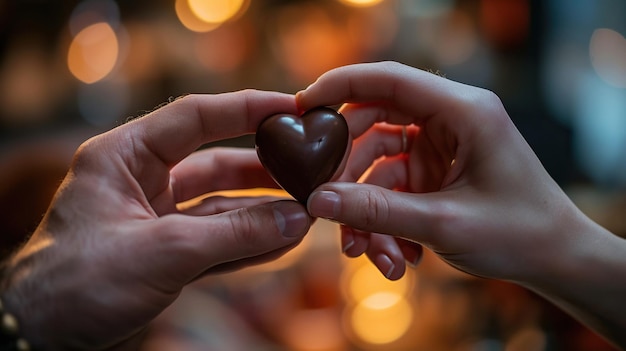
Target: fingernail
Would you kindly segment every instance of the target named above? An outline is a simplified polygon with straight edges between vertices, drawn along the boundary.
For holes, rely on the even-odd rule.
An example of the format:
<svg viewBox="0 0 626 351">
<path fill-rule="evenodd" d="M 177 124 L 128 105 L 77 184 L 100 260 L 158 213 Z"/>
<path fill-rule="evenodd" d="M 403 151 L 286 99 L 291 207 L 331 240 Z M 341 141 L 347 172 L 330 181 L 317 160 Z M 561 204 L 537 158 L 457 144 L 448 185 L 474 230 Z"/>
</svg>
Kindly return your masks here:
<svg viewBox="0 0 626 351">
<path fill-rule="evenodd" d="M 379 269 L 384 275 L 387 279 L 391 279 L 392 274 L 395 268 L 395 265 L 389 256 L 385 255 L 386 254 L 382 254 L 378 256 L 377 255 L 376 264 L 376 265 Z"/>
<path fill-rule="evenodd" d="M 274 204 L 274 215 L 277 226 L 280 232 L 284 237 L 291 238 L 301 237 L 306 234 L 310 226 L 310 218 L 304 209 L 298 204 L 292 201 L 281 201 Z"/>
<path fill-rule="evenodd" d="M 308 208 L 309 212 L 312 216 L 324 218 L 329 219 L 333 219 L 335 218 L 340 207 L 340 198 L 338 194 L 334 192 L 330 191 L 320 191 L 312 193 L 308 200 Z"/>
<path fill-rule="evenodd" d="M 354 235 L 351 229 L 345 228 L 342 232 L 342 240 L 343 242 L 342 253 L 344 253 L 349 249 L 355 245 Z"/>
<path fill-rule="evenodd" d="M 297 104 L 298 113 L 301 114 L 305 112 L 305 108 L 304 110 L 301 106 L 301 103 L 302 95 L 306 89 L 304 90 L 299 91 L 295 94 L 296 106 Z"/>
</svg>

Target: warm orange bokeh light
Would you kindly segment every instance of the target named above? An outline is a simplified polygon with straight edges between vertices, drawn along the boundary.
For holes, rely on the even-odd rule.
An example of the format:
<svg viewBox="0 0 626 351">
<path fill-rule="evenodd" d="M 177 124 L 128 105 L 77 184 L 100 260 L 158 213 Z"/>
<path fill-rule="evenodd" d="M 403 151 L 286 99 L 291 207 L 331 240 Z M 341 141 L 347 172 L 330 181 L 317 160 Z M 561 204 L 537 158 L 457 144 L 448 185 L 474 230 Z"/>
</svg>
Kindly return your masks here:
<svg viewBox="0 0 626 351">
<path fill-rule="evenodd" d="M 343 273 L 341 280 L 341 287 L 348 306 L 344 315 L 344 326 L 349 334 L 359 343 L 365 346 L 384 345 L 396 342 L 404 338 L 414 319 L 414 308 L 408 299 L 413 290 L 415 280 L 413 275 L 407 274 L 399 280 L 391 281 L 387 279 L 364 256 L 349 261 L 349 265 Z"/>
<path fill-rule="evenodd" d="M 227 24 L 211 32 L 197 35 L 194 44 L 194 51 L 200 64 L 209 71 L 217 73 L 229 73 L 239 69 L 246 59 L 251 47 L 250 38 L 254 38 L 254 32 L 244 25 L 240 24 L 236 26 Z"/>
<path fill-rule="evenodd" d="M 355 45 L 355 49 L 368 55 L 373 53 L 382 52 L 391 47 L 399 29 L 399 19 L 394 8 L 390 6 L 381 6 L 367 11 L 353 11 L 347 17 L 347 27 L 345 31 L 348 33 L 349 41 Z"/>
<path fill-rule="evenodd" d="M 119 52 L 119 45 L 117 36 L 115 32 L 108 23 L 101 22 L 89 26 L 80 31 L 72 41 L 69 48 L 67 61 L 69 70 L 76 78 L 85 83 L 91 84 L 102 79 L 112 71 L 117 61 Z"/>
<path fill-rule="evenodd" d="M 285 342 L 288 346 L 288 350 L 295 351 L 347 351 L 347 347 L 345 338 L 342 334 L 340 325 L 338 321 L 337 312 L 335 309 L 329 308 L 327 309 L 307 309 L 294 312 L 282 327 L 284 335 Z"/>
<path fill-rule="evenodd" d="M 245 2 L 244 0 L 187 0 L 191 11 L 201 20 L 208 23 L 222 23 L 233 18 L 242 8 Z"/>
<path fill-rule="evenodd" d="M 189 5 L 189 0 L 176 0 L 175 5 L 175 10 L 178 18 L 181 23 L 188 29 L 195 32 L 207 32 L 212 30 L 218 27 L 221 23 L 211 23 L 204 21 L 196 16 L 196 15 L 192 10 Z"/>
<path fill-rule="evenodd" d="M 387 344 L 395 341 L 401 338 L 408 330 L 411 325 L 413 317 L 413 311 L 410 305 L 406 299 L 398 294 L 387 292 L 382 292 L 371 295 L 357 304 L 352 311 L 350 320 L 352 329 L 358 338 L 362 341 L 369 344 Z"/>
<path fill-rule="evenodd" d="M 339 1 L 343 3 L 350 6 L 361 7 L 366 7 L 375 5 L 383 1 L 384 0 L 341 0 Z"/>
<path fill-rule="evenodd" d="M 55 103 L 64 92 L 67 80 L 63 79 L 58 70 L 54 69 L 44 50 L 30 45 L 20 45 L 9 47 L 0 66 L 0 121 L 21 124 L 41 121 L 48 116 Z"/>
<path fill-rule="evenodd" d="M 291 77 L 300 84 L 309 83 L 325 72 L 333 68 L 347 64 L 354 61 L 356 54 L 344 24 L 334 20 L 324 8 L 313 4 L 288 7 L 280 12 L 276 21 L 277 30 L 276 41 L 274 46 L 276 58 L 285 66 Z"/>
<path fill-rule="evenodd" d="M 363 259 L 361 265 L 356 269 L 346 273 L 344 284 L 344 289 L 348 299 L 355 301 L 361 301 L 372 295 L 383 291 L 388 292 L 392 292 L 401 296 L 405 296 L 410 293 L 413 282 L 412 276 L 408 274 L 396 281 L 390 281 L 383 276 L 374 265 L 370 264 L 367 260 Z M 355 264 L 357 260 L 354 260 L 350 263 Z"/>
</svg>

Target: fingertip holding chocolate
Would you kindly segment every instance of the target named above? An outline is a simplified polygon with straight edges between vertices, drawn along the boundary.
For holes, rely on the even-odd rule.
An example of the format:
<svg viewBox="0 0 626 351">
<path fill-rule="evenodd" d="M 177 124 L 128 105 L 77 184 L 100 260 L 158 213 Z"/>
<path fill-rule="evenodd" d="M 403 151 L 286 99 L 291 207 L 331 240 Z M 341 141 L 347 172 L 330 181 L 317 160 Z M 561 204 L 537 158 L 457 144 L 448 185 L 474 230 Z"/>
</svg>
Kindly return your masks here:
<svg viewBox="0 0 626 351">
<path fill-rule="evenodd" d="M 303 104 L 302 100 L 307 93 L 315 86 L 318 80 L 316 80 L 310 84 L 305 88 L 299 91 L 295 94 L 296 104 L 298 108 L 300 113 L 302 113 L 311 108 L 315 106 Z"/>
<path fill-rule="evenodd" d="M 311 217 L 308 214 L 304 207 L 300 204 L 294 201 L 285 200 L 283 201 L 279 201 L 273 204 L 273 212 L 276 225 L 281 235 L 287 238 L 298 238 L 304 236 L 308 231 L 312 223 Z"/>
<path fill-rule="evenodd" d="M 332 191 L 323 191 L 314 191 L 309 197 L 307 203 L 307 208 L 310 214 L 315 217 L 318 217 L 332 220 L 336 218 L 341 206 L 341 200 L 338 194 Z"/>
<path fill-rule="evenodd" d="M 305 92 L 307 90 L 300 90 L 295 94 L 295 98 L 297 110 L 299 115 L 302 115 L 306 110 L 306 108 L 303 108 L 302 105 L 302 96 Z"/>
<path fill-rule="evenodd" d="M 295 95 L 295 101 L 299 116 L 300 115 L 304 114 L 306 111 L 316 106 L 307 105 L 307 101 L 306 96 L 308 95 L 307 90 L 314 84 L 310 84 L 306 89 L 298 91 Z"/>
</svg>

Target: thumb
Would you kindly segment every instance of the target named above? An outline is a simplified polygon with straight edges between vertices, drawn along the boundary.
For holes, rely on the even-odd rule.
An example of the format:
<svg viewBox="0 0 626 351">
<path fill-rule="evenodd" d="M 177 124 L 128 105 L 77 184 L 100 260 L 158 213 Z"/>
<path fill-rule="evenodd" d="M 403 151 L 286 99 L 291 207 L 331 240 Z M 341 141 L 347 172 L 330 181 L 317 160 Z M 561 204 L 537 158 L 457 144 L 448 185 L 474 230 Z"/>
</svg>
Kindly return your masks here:
<svg viewBox="0 0 626 351">
<path fill-rule="evenodd" d="M 298 243 L 307 232 L 311 224 L 311 219 L 302 205 L 294 201 L 284 200 L 226 212 L 211 216 L 199 217 L 180 215 L 163 216 L 151 236 L 152 259 L 151 270 L 158 275 L 165 275 L 164 280 L 173 279 L 175 284 L 184 284 L 216 265 L 261 256 Z"/>
<path fill-rule="evenodd" d="M 407 239 L 421 242 L 428 241 L 427 235 L 432 232 L 432 225 L 437 221 L 432 217 L 434 204 L 437 203 L 425 198 L 434 198 L 433 194 L 417 194 L 395 191 L 369 184 L 339 183 L 327 183 L 317 188 L 310 196 L 307 204 L 309 213 L 313 216 L 333 220 L 359 230 L 367 232 L 387 234 Z"/>
</svg>

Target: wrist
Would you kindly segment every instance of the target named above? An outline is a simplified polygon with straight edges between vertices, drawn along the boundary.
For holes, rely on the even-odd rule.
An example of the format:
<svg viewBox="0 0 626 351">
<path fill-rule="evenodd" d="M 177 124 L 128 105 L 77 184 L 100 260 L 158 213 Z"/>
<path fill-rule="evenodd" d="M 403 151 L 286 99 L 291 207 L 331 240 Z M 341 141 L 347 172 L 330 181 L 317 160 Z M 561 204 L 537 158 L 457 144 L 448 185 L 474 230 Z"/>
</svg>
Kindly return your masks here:
<svg viewBox="0 0 626 351">
<path fill-rule="evenodd" d="M 623 317 L 626 313 L 626 305 L 622 302 L 626 292 L 626 284 L 622 279 L 626 274 L 626 240 L 611 233 L 580 212 L 573 217 L 555 221 L 563 225 L 554 235 L 558 241 L 546 250 L 542 250 L 542 265 L 520 283 L 543 296 L 589 327 L 608 339 L 621 345 L 625 345 L 626 340 L 623 335 L 623 330 L 626 330 L 626 321 Z"/>
<path fill-rule="evenodd" d="M 542 247 L 538 248 L 536 257 L 541 257 L 536 260 L 532 270 L 520 283 L 536 289 L 567 289 L 567 286 L 575 286 L 583 288 L 597 289 L 601 286 L 588 286 L 593 283 L 608 282 L 615 274 L 624 270 L 624 262 L 626 255 L 623 239 L 611 233 L 581 213 L 574 218 L 569 216 L 554 221 L 560 225 L 553 231 L 545 235 L 552 237 L 546 242 L 537 243 Z"/>
</svg>

